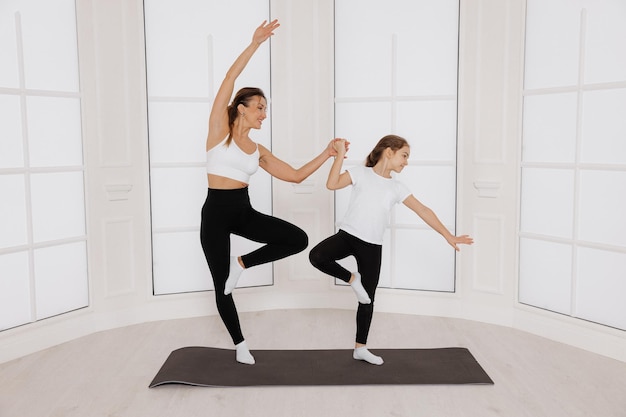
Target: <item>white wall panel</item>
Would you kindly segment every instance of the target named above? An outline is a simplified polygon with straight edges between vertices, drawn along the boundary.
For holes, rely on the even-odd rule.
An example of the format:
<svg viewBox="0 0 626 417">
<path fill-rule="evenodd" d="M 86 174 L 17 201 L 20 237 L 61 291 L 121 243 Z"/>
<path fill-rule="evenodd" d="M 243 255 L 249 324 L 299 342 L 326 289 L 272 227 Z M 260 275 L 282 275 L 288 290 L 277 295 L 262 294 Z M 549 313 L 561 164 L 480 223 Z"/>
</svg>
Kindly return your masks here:
<svg viewBox="0 0 626 417">
<path fill-rule="evenodd" d="M 135 289 L 136 285 L 136 262 L 137 252 L 133 235 L 133 223 L 132 218 L 122 218 L 105 220 L 103 225 L 105 270 L 103 274 L 106 282 L 106 297 L 117 297 L 122 295 L 131 294 Z M 119 242 L 125 242 L 125 245 L 120 245 Z"/>
<path fill-rule="evenodd" d="M 473 234 L 476 241 L 473 253 L 474 261 L 474 266 L 472 286 L 475 290 L 485 292 L 496 294 L 501 294 L 504 289 L 504 244 L 505 240 L 504 229 L 505 218 L 500 215 L 491 215 L 477 214 L 474 218 Z"/>
</svg>

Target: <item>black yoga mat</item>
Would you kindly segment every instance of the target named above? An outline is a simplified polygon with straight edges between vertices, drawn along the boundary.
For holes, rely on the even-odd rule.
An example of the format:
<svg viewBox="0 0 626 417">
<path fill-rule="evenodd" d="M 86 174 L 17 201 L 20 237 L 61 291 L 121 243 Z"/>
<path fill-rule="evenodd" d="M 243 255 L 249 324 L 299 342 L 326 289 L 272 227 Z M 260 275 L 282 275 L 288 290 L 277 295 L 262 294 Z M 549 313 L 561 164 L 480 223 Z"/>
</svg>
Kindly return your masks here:
<svg viewBox="0 0 626 417">
<path fill-rule="evenodd" d="M 467 349 L 457 347 L 430 349 L 370 349 L 372 353 L 382 356 L 385 363 L 379 366 L 352 359 L 352 350 L 252 350 L 256 363 L 252 365 L 236 363 L 234 350 L 205 347 L 184 347 L 171 353 L 150 384 L 150 388 L 166 384 L 181 384 L 212 387 L 344 385 L 429 384 L 494 384 L 491 379 Z"/>
</svg>

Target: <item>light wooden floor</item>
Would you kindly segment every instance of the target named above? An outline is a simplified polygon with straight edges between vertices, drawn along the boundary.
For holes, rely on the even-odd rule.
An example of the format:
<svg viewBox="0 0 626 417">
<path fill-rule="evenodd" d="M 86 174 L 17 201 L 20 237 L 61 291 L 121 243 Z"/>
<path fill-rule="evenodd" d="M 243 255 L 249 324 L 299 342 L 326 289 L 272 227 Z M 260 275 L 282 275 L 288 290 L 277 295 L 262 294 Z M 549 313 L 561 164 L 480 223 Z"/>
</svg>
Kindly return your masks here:
<svg viewBox="0 0 626 417">
<path fill-rule="evenodd" d="M 261 388 L 209 388 L 182 386 L 166 386 L 150 389 L 148 385 L 170 352 L 184 346 L 230 347 L 229 339 L 218 317 L 205 317 L 149 323 L 98 333 L 0 365 L 0 417 L 121 417 L 265 416 L 280 417 L 388 416 L 547 417 L 626 417 L 626 364 L 509 328 L 456 319 L 375 313 L 369 344 L 369 348 L 421 348 L 459 346 L 468 348 L 494 381 L 495 385 L 438 386 L 265 387 Z M 341 310 L 293 310 L 241 314 L 242 324 L 250 349 L 298 349 L 351 348 L 354 330 L 354 312 Z"/>
</svg>

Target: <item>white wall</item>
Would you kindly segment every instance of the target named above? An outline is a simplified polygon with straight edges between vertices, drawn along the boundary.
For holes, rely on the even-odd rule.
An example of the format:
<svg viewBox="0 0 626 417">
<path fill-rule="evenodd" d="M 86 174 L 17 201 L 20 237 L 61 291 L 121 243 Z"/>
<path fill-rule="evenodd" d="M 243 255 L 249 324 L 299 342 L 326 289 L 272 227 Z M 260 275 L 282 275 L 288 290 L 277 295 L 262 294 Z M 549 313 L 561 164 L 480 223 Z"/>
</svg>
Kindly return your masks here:
<svg viewBox="0 0 626 417">
<path fill-rule="evenodd" d="M 90 288 L 91 298 L 88 308 L 0 333 L 0 363 L 99 330 L 155 320 L 216 314 L 212 292 L 159 296 L 152 296 L 145 74 L 141 0 L 77 0 L 81 79 L 84 102 L 84 135 L 86 149 Z M 377 311 L 458 317 L 517 328 L 626 361 L 626 333 L 517 304 L 517 230 L 524 12 L 524 0 L 462 0 L 461 4 L 459 105 L 459 145 L 458 232 L 474 235 L 476 245 L 464 248 L 458 256 L 457 293 L 449 294 L 379 290 Z M 333 135 L 333 0 L 310 1 L 274 0 L 271 4 L 272 16 L 281 19 L 281 28 L 272 41 L 272 83 L 273 151 L 296 166 L 314 157 Z M 237 301 L 239 312 L 289 308 L 355 308 L 351 296 L 309 265 L 306 252 L 275 263 L 275 286 L 237 290 Z M 324 188 L 327 165 L 300 186 L 274 181 L 274 214 L 304 226 L 312 244 L 333 233 L 333 195 Z"/>
</svg>

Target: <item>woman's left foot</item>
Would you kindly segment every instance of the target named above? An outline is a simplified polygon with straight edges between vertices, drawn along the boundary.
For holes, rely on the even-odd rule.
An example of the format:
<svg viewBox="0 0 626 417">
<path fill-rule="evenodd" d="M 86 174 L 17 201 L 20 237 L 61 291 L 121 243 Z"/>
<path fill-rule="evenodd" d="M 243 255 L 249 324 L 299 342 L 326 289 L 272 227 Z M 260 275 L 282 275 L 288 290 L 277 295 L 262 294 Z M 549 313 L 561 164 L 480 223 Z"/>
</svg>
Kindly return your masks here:
<svg viewBox="0 0 626 417">
<path fill-rule="evenodd" d="M 384 362 L 382 357 L 372 354 L 367 348 L 363 347 L 358 347 L 360 348 L 355 348 L 353 354 L 353 358 L 357 360 L 362 360 L 375 365 L 382 365 Z"/>
<path fill-rule="evenodd" d="M 251 365 L 255 364 L 255 359 L 251 354 L 249 350 L 245 341 L 243 341 L 236 345 L 236 360 L 241 363 Z"/>
</svg>

